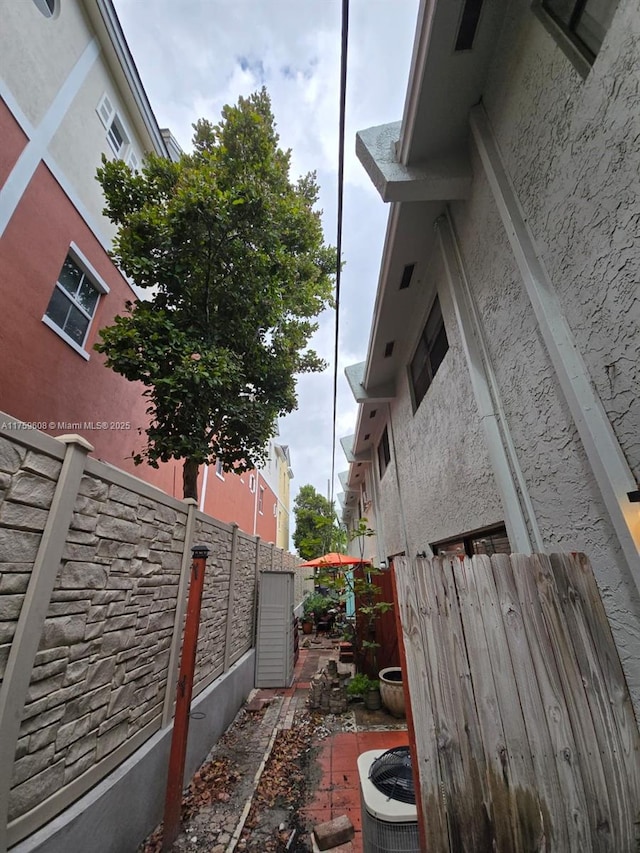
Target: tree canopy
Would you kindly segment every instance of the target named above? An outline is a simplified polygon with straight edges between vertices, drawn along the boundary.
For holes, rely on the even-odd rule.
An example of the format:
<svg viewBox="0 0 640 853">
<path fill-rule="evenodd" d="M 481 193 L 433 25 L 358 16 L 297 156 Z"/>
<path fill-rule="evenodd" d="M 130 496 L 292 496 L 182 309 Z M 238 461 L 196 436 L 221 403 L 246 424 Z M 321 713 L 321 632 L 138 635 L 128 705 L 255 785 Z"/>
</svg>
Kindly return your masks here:
<svg viewBox="0 0 640 853">
<path fill-rule="evenodd" d="M 335 249 L 324 244 L 315 173 L 310 173 L 293 182 L 290 178 L 290 152 L 280 149 L 269 97 L 265 89 L 224 108 L 218 125 L 201 118 L 194 126 L 193 153 L 183 155 L 178 163 L 150 154 L 139 173 L 132 172 L 123 161 L 104 161 L 97 174 L 106 199 L 105 213 L 118 228 L 113 251 L 114 260 L 135 285 L 149 291 L 149 298 L 126 303 L 128 312 L 102 331 L 96 349 L 106 356 L 106 365 L 127 378 L 144 383 L 150 419 L 146 447 L 132 458 L 155 466 L 172 458 L 185 460 L 185 497 L 195 497 L 198 465 L 220 459 L 226 470 L 246 471 L 264 460 L 266 444 L 274 432 L 276 419 L 297 408 L 296 374 L 323 370 L 324 362 L 306 345 L 317 326 L 313 319 L 332 302 L 332 276 L 336 263 Z"/>
<path fill-rule="evenodd" d="M 294 501 L 295 530 L 293 536 L 293 542 L 300 556 L 307 561 L 331 551 L 344 552 L 346 541 L 346 533 L 338 523 L 332 503 L 321 495 L 312 485 L 308 484 L 301 487 Z"/>
</svg>

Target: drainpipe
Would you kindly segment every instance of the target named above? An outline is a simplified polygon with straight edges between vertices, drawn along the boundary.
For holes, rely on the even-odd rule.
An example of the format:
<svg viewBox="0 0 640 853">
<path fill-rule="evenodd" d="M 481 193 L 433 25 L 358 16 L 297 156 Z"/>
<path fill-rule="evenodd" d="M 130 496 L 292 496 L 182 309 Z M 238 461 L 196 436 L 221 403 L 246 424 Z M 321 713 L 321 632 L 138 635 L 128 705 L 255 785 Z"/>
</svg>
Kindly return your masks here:
<svg viewBox="0 0 640 853">
<path fill-rule="evenodd" d="M 398 500 L 398 508 L 401 516 L 402 528 L 405 545 L 405 551 L 408 558 L 411 558 L 411 551 L 409 547 L 409 542 L 407 530 L 406 518 L 404 508 L 399 471 L 398 456 L 397 457 L 395 438 L 392 417 L 391 405 L 387 402 L 388 418 L 388 422 L 390 429 L 390 435 L 393 453 Z"/>
<path fill-rule="evenodd" d="M 209 465 L 205 464 L 204 468 L 200 502 L 199 509 L 202 512 L 204 512 L 205 501 L 208 481 Z"/>
</svg>

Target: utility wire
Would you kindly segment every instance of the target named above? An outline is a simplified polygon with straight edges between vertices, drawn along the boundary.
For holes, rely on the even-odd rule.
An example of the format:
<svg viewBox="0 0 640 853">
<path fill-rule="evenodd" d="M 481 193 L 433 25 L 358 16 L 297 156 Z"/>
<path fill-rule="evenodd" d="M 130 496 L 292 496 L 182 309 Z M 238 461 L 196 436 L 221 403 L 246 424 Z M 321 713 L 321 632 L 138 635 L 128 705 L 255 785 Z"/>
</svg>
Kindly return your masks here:
<svg viewBox="0 0 640 853">
<path fill-rule="evenodd" d="M 339 134 L 337 224 L 337 234 L 336 247 L 337 257 L 335 291 L 335 332 L 334 355 L 333 398 L 332 440 L 332 454 L 330 492 L 330 501 L 333 505 L 334 495 L 335 459 L 337 404 L 338 357 L 339 335 L 340 286 L 341 282 L 343 203 L 346 100 L 347 62 L 349 11 L 349 0 L 342 0 L 342 27 L 341 52 L 340 97 Z"/>
</svg>

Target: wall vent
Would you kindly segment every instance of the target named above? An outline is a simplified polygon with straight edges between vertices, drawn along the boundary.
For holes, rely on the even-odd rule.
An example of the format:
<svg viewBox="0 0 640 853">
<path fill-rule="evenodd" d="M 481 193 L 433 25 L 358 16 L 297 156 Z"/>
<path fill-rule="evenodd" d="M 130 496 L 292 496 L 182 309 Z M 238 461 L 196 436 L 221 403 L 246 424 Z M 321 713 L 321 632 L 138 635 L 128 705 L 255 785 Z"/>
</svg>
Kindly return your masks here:
<svg viewBox="0 0 640 853">
<path fill-rule="evenodd" d="M 407 289 L 410 285 L 411 281 L 415 267 L 415 262 L 404 267 L 399 289 Z"/>
<path fill-rule="evenodd" d="M 391 356 L 393 352 L 395 341 L 391 341 L 386 344 L 384 352 L 384 358 L 387 358 Z"/>
<path fill-rule="evenodd" d="M 483 4 L 483 0 L 466 0 L 462 13 L 454 51 L 462 51 L 471 50 L 477 29 Z"/>
</svg>

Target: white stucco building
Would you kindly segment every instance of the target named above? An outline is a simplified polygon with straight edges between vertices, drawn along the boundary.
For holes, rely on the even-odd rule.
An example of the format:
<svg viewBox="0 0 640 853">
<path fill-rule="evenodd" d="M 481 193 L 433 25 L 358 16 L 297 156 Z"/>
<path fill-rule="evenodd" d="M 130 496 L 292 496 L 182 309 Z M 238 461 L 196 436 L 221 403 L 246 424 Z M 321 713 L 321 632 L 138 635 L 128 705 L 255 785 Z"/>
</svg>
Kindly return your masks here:
<svg viewBox="0 0 640 853">
<path fill-rule="evenodd" d="M 640 708 L 640 505 L 634 499 L 640 477 L 640 255 L 638 205 L 640 194 L 640 5 L 637 0 L 571 2 L 516 0 L 425 0 L 421 3 L 403 121 L 362 131 L 357 138 L 357 154 L 385 202 L 391 207 L 366 362 L 346 369 L 359 409 L 354 435 L 345 440 L 349 470 L 343 479 L 345 520 L 365 514 L 376 529 L 379 561 L 402 553 L 584 551 L 591 560 L 636 709 Z"/>
</svg>

